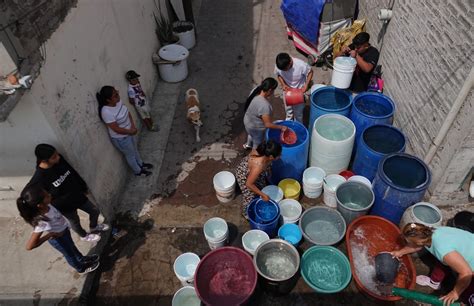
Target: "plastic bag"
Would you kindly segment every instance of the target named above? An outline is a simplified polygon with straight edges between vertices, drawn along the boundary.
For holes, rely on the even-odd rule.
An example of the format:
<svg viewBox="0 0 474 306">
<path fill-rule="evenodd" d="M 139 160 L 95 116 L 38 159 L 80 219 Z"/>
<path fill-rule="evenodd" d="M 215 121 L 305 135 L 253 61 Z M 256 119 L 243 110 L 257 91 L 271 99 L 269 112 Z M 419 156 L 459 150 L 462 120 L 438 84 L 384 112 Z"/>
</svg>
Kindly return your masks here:
<svg viewBox="0 0 474 306">
<path fill-rule="evenodd" d="M 355 20 L 351 26 L 351 27 L 338 30 L 331 39 L 331 43 L 333 47 L 333 57 L 341 51 L 344 46 L 348 46 L 352 43 L 352 39 L 359 33 L 365 31 L 366 19 L 361 19 L 359 20 Z"/>
</svg>

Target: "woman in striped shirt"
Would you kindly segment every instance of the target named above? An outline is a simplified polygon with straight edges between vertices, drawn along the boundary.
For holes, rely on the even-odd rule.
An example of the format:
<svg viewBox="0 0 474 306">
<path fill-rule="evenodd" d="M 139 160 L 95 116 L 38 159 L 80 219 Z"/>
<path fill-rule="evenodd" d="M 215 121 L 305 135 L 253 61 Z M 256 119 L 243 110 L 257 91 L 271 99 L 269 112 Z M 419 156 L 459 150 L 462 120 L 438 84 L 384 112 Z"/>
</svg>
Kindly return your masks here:
<svg viewBox="0 0 474 306">
<path fill-rule="evenodd" d="M 110 137 L 113 144 L 124 156 L 136 176 L 148 176 L 152 173 L 149 170 L 154 166 L 143 162 L 138 152 L 134 135 L 137 135 L 137 129 L 128 108 L 122 103 L 118 92 L 113 86 L 103 86 L 100 91 L 96 95 L 99 105 L 99 116 L 101 119 L 107 126 Z"/>
</svg>

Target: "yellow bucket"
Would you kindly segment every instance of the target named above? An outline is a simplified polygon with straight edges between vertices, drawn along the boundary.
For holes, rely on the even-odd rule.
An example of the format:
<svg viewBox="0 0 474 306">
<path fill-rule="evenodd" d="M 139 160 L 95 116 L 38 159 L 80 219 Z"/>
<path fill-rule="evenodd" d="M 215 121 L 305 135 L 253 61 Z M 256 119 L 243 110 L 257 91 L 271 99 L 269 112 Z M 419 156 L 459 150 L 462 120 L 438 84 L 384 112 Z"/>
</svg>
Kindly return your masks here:
<svg viewBox="0 0 474 306">
<path fill-rule="evenodd" d="M 285 200 L 286 199 L 291 199 L 298 200 L 300 196 L 301 187 L 298 181 L 295 180 L 290 178 L 288 178 L 280 181 L 278 185 L 283 191 Z"/>
</svg>

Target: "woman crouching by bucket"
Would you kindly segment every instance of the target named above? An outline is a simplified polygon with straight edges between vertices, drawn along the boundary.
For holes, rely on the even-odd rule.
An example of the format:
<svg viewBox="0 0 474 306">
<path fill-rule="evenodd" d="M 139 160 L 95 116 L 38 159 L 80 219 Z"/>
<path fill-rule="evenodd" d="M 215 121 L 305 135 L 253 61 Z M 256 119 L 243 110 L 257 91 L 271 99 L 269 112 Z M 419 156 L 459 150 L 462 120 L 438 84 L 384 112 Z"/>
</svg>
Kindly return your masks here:
<svg viewBox="0 0 474 306">
<path fill-rule="evenodd" d="M 242 206 L 243 216 L 247 218 L 246 209 L 253 198 L 260 196 L 265 201 L 269 201 L 271 198 L 260 190 L 267 185 L 267 179 L 270 168 L 271 162 L 279 158 L 282 151 L 281 145 L 271 140 L 260 143 L 256 150 L 256 153 L 252 152 L 242 160 L 237 168 L 236 173 L 237 181 L 242 192 L 243 197 Z"/>
<path fill-rule="evenodd" d="M 468 232 L 463 230 L 451 227 L 440 227 L 435 229 L 418 223 L 410 223 L 405 225 L 402 231 L 402 236 L 407 244 L 403 249 L 391 252 L 392 256 L 397 257 L 416 252 L 420 250 L 424 247 L 439 260 L 431 272 L 430 276 L 420 275 L 416 277 L 416 284 L 423 286 L 428 286 L 438 291 L 441 283 L 450 269 L 457 273 L 457 278 L 454 288 L 447 294 L 440 298 L 445 305 L 450 305 L 458 299 L 466 305 L 474 305 L 474 283 L 473 279 L 474 263 L 474 234 Z"/>
</svg>

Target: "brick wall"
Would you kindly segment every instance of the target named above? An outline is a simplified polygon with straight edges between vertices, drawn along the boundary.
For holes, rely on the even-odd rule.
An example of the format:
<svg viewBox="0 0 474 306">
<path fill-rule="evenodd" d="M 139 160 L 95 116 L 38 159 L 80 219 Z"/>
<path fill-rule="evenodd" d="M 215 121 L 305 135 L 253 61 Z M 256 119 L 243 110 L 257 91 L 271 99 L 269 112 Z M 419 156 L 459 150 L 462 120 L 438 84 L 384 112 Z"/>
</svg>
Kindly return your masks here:
<svg viewBox="0 0 474 306">
<path fill-rule="evenodd" d="M 380 63 L 383 67 L 386 94 L 392 97 L 397 105 L 395 125 L 401 128 L 408 138 L 408 152 L 423 159 L 435 138 L 472 67 L 472 27 L 474 23 L 472 16 L 473 10 L 468 1 L 460 0 L 438 1 L 396 1 L 393 10 L 393 17 L 388 26 L 383 44 Z M 445 199 L 450 198 L 448 193 L 459 192 L 474 163 L 474 143 L 467 138 L 474 132 L 472 113 L 474 105 L 471 87 L 471 92 L 466 99 L 447 136 L 429 165 L 432 171 L 433 179 L 429 190 L 433 198 Z M 380 48 L 381 43 L 377 41 L 383 23 L 376 18 L 380 8 L 387 8 L 391 1 L 371 0 L 360 1 L 360 11 L 359 18 L 368 18 L 367 30 L 371 35 L 371 43 Z M 451 202 L 460 202 L 467 200 L 467 192 L 453 198 Z"/>
</svg>

